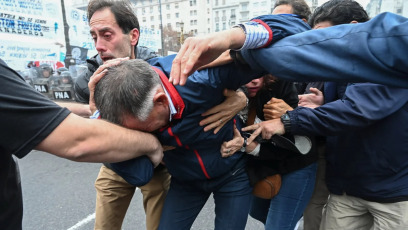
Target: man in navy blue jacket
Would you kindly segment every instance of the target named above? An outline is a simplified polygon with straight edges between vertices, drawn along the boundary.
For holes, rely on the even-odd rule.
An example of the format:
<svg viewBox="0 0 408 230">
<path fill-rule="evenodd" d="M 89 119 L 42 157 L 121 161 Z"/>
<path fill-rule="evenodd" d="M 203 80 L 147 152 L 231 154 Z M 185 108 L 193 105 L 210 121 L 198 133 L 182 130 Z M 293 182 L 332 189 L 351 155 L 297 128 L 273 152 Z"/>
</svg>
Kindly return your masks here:
<svg viewBox="0 0 408 230">
<path fill-rule="evenodd" d="M 217 133 L 205 132 L 199 123 L 202 118 L 201 114 L 224 100 L 223 92 L 225 88 L 236 90 L 242 85 L 251 80 L 253 75 L 245 71 L 240 71 L 232 65 L 222 67 L 202 70 L 194 73 L 187 82 L 185 87 L 179 86 L 175 87 L 167 81 L 174 55 L 163 58 L 149 59 L 149 63 L 139 60 L 127 60 L 114 67 L 110 67 L 105 75 L 96 86 L 95 93 L 95 103 L 102 118 L 132 129 L 156 133 L 161 143 L 166 146 L 172 146 L 176 148 L 166 151 L 163 161 L 172 177 L 170 188 L 166 198 L 160 222 L 159 229 L 190 229 L 195 219 L 211 194 L 215 194 L 216 214 L 215 229 L 244 229 L 246 224 L 252 190 L 245 170 L 246 158 L 244 153 L 240 152 L 226 158 L 221 157 L 220 149 L 223 142 L 232 139 L 234 125 L 241 127 L 240 119 L 231 120 Z M 152 167 L 151 163 L 137 159 L 128 165 L 119 164 L 114 170 L 126 180 L 139 179 L 145 175 L 148 180 L 151 173 L 146 173 L 146 167 Z M 123 171 L 132 173 L 123 175 Z"/>
</svg>

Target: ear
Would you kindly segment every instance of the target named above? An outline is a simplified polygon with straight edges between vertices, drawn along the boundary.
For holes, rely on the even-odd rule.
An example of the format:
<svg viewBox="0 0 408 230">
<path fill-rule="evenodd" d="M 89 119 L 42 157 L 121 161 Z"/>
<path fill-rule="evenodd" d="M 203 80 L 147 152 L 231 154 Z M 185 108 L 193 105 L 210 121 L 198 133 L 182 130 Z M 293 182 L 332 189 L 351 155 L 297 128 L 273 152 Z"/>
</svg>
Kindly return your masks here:
<svg viewBox="0 0 408 230">
<path fill-rule="evenodd" d="M 138 42 L 139 36 L 140 34 L 138 29 L 135 28 L 133 29 L 129 32 L 131 44 L 132 46 L 136 46 L 137 42 Z"/>
<path fill-rule="evenodd" d="M 167 96 L 164 91 L 158 91 L 155 95 L 153 99 L 153 102 L 154 106 L 163 106 L 168 107 L 169 105 L 169 101 L 167 97 Z"/>
<path fill-rule="evenodd" d="M 306 23 L 308 23 L 306 19 L 304 18 L 300 19 L 302 20 Z"/>
<path fill-rule="evenodd" d="M 359 23 L 355 20 L 354 20 L 349 23 L 351 24 L 355 24 Z"/>
</svg>

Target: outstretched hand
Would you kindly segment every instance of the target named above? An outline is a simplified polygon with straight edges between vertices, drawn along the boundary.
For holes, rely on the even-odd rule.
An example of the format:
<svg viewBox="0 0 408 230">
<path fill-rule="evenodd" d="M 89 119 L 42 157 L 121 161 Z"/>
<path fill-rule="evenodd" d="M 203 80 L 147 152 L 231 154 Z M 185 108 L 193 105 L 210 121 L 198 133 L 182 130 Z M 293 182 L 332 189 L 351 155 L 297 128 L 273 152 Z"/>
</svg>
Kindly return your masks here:
<svg viewBox="0 0 408 230">
<path fill-rule="evenodd" d="M 298 105 L 301 106 L 311 108 L 315 108 L 320 106 L 324 104 L 324 96 L 322 92 L 316 88 L 311 87 L 310 90 L 311 93 L 307 94 L 299 95 L 299 101 Z"/>
<path fill-rule="evenodd" d="M 246 106 L 246 97 L 244 93 L 226 89 L 224 91 L 224 95 L 226 98 L 222 103 L 210 109 L 201 115 L 204 116 L 209 116 L 199 122 L 200 126 L 205 126 L 204 131 L 206 132 L 214 128 L 214 135 L 230 120 L 240 111 Z"/>
<path fill-rule="evenodd" d="M 109 67 L 118 65 L 121 62 L 130 59 L 127 57 L 125 58 L 119 58 L 110 60 L 106 62 L 98 68 L 90 78 L 89 82 L 88 83 L 88 87 L 90 92 L 89 105 L 91 112 L 94 113 L 97 109 L 95 104 L 94 93 L 96 85 L 105 75 L 108 70 Z"/>
<path fill-rule="evenodd" d="M 217 58 L 224 52 L 229 49 L 234 49 L 239 48 L 245 43 L 245 35 L 240 28 L 231 28 L 233 29 L 210 34 L 203 37 L 193 37 L 187 38 L 177 55 L 173 61 L 169 81 L 176 85 L 184 85 L 188 76 L 190 75 L 200 67 L 213 61 Z"/>
<path fill-rule="evenodd" d="M 280 119 L 274 119 L 272 120 L 264 121 L 257 124 L 254 124 L 243 128 L 242 130 L 245 131 L 253 131 L 252 135 L 249 137 L 247 141 L 248 145 L 254 141 L 256 137 L 260 135 L 261 134 L 263 139 L 267 139 L 265 140 L 271 139 L 272 136 L 276 134 L 279 135 L 283 135 L 285 132 L 284 126 L 281 121 Z"/>
</svg>

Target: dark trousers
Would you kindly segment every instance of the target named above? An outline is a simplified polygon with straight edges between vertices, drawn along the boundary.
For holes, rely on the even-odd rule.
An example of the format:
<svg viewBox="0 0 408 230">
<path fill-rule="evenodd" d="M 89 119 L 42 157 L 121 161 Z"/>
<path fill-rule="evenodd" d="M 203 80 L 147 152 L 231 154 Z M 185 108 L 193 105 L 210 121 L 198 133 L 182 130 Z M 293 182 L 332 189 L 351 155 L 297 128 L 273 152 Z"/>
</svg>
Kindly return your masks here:
<svg viewBox="0 0 408 230">
<path fill-rule="evenodd" d="M 249 183 L 249 179 L 245 170 L 245 160 L 237 164 L 230 172 L 219 177 L 208 180 L 190 181 L 182 181 L 172 177 L 169 191 L 166 198 L 159 227 L 160 230 L 189 230 L 196 218 L 211 194 L 213 194 L 215 205 L 215 230 L 244 230 L 246 225 L 250 204 L 252 188 Z"/>
</svg>

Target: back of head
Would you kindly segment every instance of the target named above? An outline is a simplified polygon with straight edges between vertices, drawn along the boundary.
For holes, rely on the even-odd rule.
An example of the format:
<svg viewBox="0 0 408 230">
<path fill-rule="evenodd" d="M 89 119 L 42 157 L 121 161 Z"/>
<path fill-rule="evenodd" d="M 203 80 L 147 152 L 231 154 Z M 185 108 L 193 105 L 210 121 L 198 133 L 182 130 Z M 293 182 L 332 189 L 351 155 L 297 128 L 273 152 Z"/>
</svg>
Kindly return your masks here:
<svg viewBox="0 0 408 230">
<path fill-rule="evenodd" d="M 153 98 L 158 87 L 160 86 L 161 82 L 157 74 L 146 61 L 138 59 L 130 59 L 122 62 L 116 66 L 110 67 L 105 75 L 97 84 L 95 90 L 95 103 L 100 112 L 101 118 L 102 118 L 117 124 L 123 124 L 123 115 L 132 115 L 143 122 L 149 115 L 153 107 Z"/>
<path fill-rule="evenodd" d="M 330 0 L 319 7 L 315 9 L 315 10 L 310 18 L 309 23 L 312 28 L 318 23 L 328 21 L 333 25 L 347 24 L 353 21 L 361 22 L 365 22 L 369 20 L 369 16 L 362 6 L 357 2 L 353 0 Z"/>
<path fill-rule="evenodd" d="M 292 13 L 297 15 L 301 17 L 300 18 L 307 20 L 308 20 L 311 13 L 310 7 L 308 5 L 305 0 L 277 0 L 274 7 L 275 8 L 281 5 L 289 5 L 291 6 L 293 11 Z"/>
<path fill-rule="evenodd" d="M 111 11 L 115 17 L 117 23 L 122 30 L 125 35 L 130 31 L 135 28 L 140 31 L 139 23 L 137 17 L 134 12 L 129 1 L 125 0 L 92 0 L 88 2 L 87 16 L 89 22 L 95 12 L 109 7 Z"/>
</svg>

